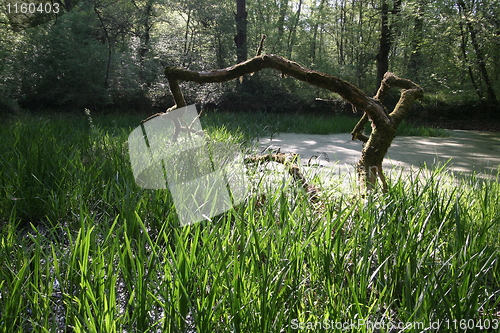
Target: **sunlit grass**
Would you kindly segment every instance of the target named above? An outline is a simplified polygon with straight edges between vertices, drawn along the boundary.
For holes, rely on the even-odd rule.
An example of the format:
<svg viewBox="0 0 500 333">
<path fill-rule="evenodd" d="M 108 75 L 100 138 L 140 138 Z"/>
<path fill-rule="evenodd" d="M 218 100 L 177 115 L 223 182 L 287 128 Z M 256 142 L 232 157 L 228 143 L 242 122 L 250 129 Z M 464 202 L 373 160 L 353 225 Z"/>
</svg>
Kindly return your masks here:
<svg viewBox="0 0 500 333">
<path fill-rule="evenodd" d="M 92 125 L 83 114 L 75 119 L 67 117 L 30 117 L 15 119 L 1 125 L 0 180 L 0 257 L 3 264 L 0 273 L 0 332 L 291 332 L 308 323 L 357 323 L 359 319 L 373 322 L 416 323 L 429 327 L 438 320 L 457 321 L 471 319 L 476 323 L 489 321 L 491 330 L 500 310 L 499 234 L 500 230 L 500 186 L 498 179 L 491 181 L 465 175 L 460 177 L 441 169 L 418 178 L 416 173 L 392 179 L 388 195 L 374 193 L 364 197 L 358 196 L 347 187 L 340 196 L 332 183 L 322 184 L 319 177 L 314 180 L 323 190 L 323 205 L 311 205 L 306 194 L 281 174 L 271 188 L 258 178 L 266 174 L 252 173 L 254 187 L 244 202 L 208 221 L 180 229 L 170 194 L 161 190 L 142 190 L 135 185 L 128 160 L 126 139 L 141 118 L 114 124 L 94 116 Z M 207 125 L 207 135 L 215 140 L 244 141 L 245 134 L 226 126 Z M 350 332 L 374 332 L 369 326 L 353 326 Z M 414 328 L 405 332 L 419 332 L 423 330 Z"/>
<path fill-rule="evenodd" d="M 232 131 L 237 131 L 243 134 L 246 139 L 257 137 L 269 136 L 281 133 L 327 134 L 350 133 L 354 128 L 361 116 L 357 117 L 350 117 L 345 115 L 327 116 L 296 114 L 298 115 L 280 114 L 231 112 L 233 113 L 219 112 L 214 112 L 202 117 L 201 121 L 205 128 L 219 127 L 223 125 L 228 129 Z M 439 137 L 448 136 L 446 130 L 422 126 L 416 126 L 404 121 L 399 127 L 396 135 L 401 136 L 430 136 Z M 365 130 L 368 134 L 372 128 L 367 123 Z"/>
</svg>

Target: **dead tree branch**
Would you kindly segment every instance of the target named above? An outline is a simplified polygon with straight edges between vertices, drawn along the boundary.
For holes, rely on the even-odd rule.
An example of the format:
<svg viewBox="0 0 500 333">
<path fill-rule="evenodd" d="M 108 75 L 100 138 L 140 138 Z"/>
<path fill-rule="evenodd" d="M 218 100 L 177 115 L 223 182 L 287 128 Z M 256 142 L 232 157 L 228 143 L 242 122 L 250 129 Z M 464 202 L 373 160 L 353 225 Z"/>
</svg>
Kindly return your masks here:
<svg viewBox="0 0 500 333">
<path fill-rule="evenodd" d="M 383 191 L 387 191 L 387 184 L 382 169 L 382 162 L 391 144 L 398 126 L 406 115 L 415 100 L 423 97 L 423 89 L 409 80 L 400 78 L 389 72 L 385 74 L 376 96 L 372 98 L 353 85 L 337 77 L 306 68 L 295 62 L 289 60 L 278 55 L 267 54 L 257 56 L 231 67 L 209 71 L 195 71 L 173 67 L 166 67 L 164 72 L 169 82 L 172 94 L 176 103 L 172 109 L 185 106 L 186 102 L 179 86 L 179 81 L 191 81 L 199 83 L 212 83 L 229 81 L 267 68 L 272 68 L 284 74 L 316 86 L 335 92 L 347 101 L 352 104 L 354 108 L 364 111 L 364 115 L 351 133 L 352 137 L 365 143 L 357 168 L 358 177 L 361 185 L 369 190 L 374 188 L 377 178 L 381 179 Z M 390 88 L 401 88 L 400 100 L 392 112 L 388 112 L 382 104 Z M 367 120 L 372 123 L 372 132 L 369 138 L 362 133 Z"/>
<path fill-rule="evenodd" d="M 340 95 L 357 108 L 366 112 L 377 122 L 388 122 L 387 115 L 384 113 L 382 105 L 374 99 L 368 96 L 352 84 L 334 76 L 309 69 L 302 66 L 297 63 L 277 55 L 269 55 L 265 55 L 257 56 L 239 64 L 223 69 L 199 72 L 173 67 L 166 67 L 164 72 L 169 81 L 174 99 L 178 107 L 184 106 L 185 102 L 184 98 L 178 86 L 178 81 L 191 81 L 199 83 L 213 83 L 229 81 L 240 77 L 244 75 L 259 71 L 263 69 L 270 68 L 280 71 L 282 73 L 308 83 L 334 92 Z"/>
<path fill-rule="evenodd" d="M 248 157 L 244 159 L 245 164 L 267 162 L 275 162 L 283 164 L 295 182 L 296 182 L 305 190 L 308 195 L 310 200 L 316 204 L 319 200 L 319 196 L 318 198 L 319 190 L 315 186 L 310 184 L 300 170 L 299 166 L 297 164 L 298 158 L 299 160 L 299 155 L 295 153 L 278 153 L 274 154 L 269 154 L 253 156 Z"/>
</svg>

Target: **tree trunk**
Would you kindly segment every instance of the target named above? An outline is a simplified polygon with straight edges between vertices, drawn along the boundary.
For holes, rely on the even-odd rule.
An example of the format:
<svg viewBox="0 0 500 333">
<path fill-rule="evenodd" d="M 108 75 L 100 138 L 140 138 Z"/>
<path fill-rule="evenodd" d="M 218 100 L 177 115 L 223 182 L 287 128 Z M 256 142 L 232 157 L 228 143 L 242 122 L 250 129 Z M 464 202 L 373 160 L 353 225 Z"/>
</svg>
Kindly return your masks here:
<svg viewBox="0 0 500 333">
<path fill-rule="evenodd" d="M 112 39 L 106 26 L 103 20 L 101 13 L 95 5 L 94 7 L 94 11 L 96 14 L 101 24 L 101 26 L 105 34 L 106 41 L 108 45 L 108 54 L 106 66 L 105 76 L 103 84 L 103 88 L 108 89 L 109 83 L 109 77 L 112 58 L 113 50 L 113 46 Z"/>
<path fill-rule="evenodd" d="M 185 31 L 184 36 L 183 58 L 182 65 L 184 67 L 186 67 L 186 63 L 191 63 L 189 55 L 190 51 L 190 44 L 189 39 L 190 41 L 189 34 L 190 30 L 191 14 L 192 13 L 191 9 L 189 9 L 187 15 Z"/>
<path fill-rule="evenodd" d="M 236 26 L 237 33 L 234 40 L 235 40 L 237 57 L 237 63 L 244 62 L 247 58 L 247 45 L 246 41 L 247 33 L 247 21 L 246 0 L 237 0 L 237 11 L 235 16 Z"/>
<path fill-rule="evenodd" d="M 389 56 L 391 47 L 393 42 L 394 26 L 389 24 L 389 13 L 392 12 L 393 15 L 398 15 L 400 11 L 401 7 L 401 0 L 394 0 L 394 6 L 392 11 L 389 10 L 389 6 L 386 0 L 382 0 L 381 11 L 381 33 L 379 41 L 379 49 L 376 57 L 377 61 L 377 85 L 379 85 L 383 78 L 389 67 Z"/>
<path fill-rule="evenodd" d="M 472 24 L 468 16 L 468 10 L 467 6 L 463 0 L 458 0 L 457 3 L 459 8 L 459 12 L 465 17 L 465 23 L 471 39 L 471 43 L 475 52 L 477 60 L 477 64 L 485 85 L 486 85 L 486 90 L 489 101 L 496 107 L 497 107 L 499 103 L 490 80 L 488 72 L 486 68 L 486 64 L 485 57 L 477 39 L 477 32 L 475 28 Z"/>
<path fill-rule="evenodd" d="M 411 47 L 412 51 L 409 58 L 408 67 L 408 71 L 410 76 L 415 79 L 419 78 L 420 74 L 420 70 L 422 66 L 422 62 L 421 45 L 423 39 L 424 19 L 423 17 L 424 13 L 424 1 L 419 0 L 417 10 L 415 17 L 414 22 L 413 34 L 411 42 Z"/>
<path fill-rule="evenodd" d="M 387 72 L 388 68 L 388 59 L 391 45 L 390 34 L 388 19 L 388 5 L 386 0 L 382 0 L 381 13 L 381 28 L 379 43 L 379 48 L 378 52 L 376 56 L 377 62 L 377 84 L 380 84 L 383 78 L 383 75 Z"/>
<path fill-rule="evenodd" d="M 487 107 L 483 93 L 481 88 L 478 84 L 475 77 L 471 62 L 468 56 L 467 47 L 467 38 L 465 30 L 462 22 L 459 22 L 461 37 L 461 41 L 460 48 L 462 53 L 464 64 L 467 68 L 469 77 L 477 95 L 483 106 L 486 110 Z M 478 111 L 480 110 L 475 110 Z"/>
<path fill-rule="evenodd" d="M 292 25 L 290 28 L 290 30 L 287 43 L 287 53 L 288 57 L 291 57 L 292 53 L 293 47 L 295 43 L 297 28 L 299 24 L 301 12 L 302 4 L 302 0 L 299 0 L 298 8 Z"/>
<path fill-rule="evenodd" d="M 320 26 L 320 22 L 322 22 L 323 11 L 325 6 L 325 0 L 321 0 L 320 4 L 318 6 L 315 10 L 317 10 L 317 18 L 315 15 L 314 20 L 315 20 L 312 31 L 313 31 L 313 35 L 310 47 L 310 55 L 311 63 L 314 64 L 316 63 L 317 45 L 318 34 Z"/>
<path fill-rule="evenodd" d="M 360 0 L 358 8 L 359 12 L 358 13 L 358 31 L 360 32 L 359 37 L 359 44 L 356 48 L 356 67 L 357 77 L 358 81 L 357 82 L 358 86 L 361 86 L 364 78 L 365 73 L 367 70 L 365 62 L 365 58 L 364 35 L 363 33 L 364 29 L 363 25 L 364 20 L 363 16 L 364 12 L 364 5 L 363 0 Z"/>
<path fill-rule="evenodd" d="M 140 41 L 140 45 L 138 50 L 139 68 L 139 74 L 141 82 L 145 82 L 147 87 L 151 87 L 151 80 L 147 77 L 146 73 L 147 71 L 144 64 L 146 59 L 146 54 L 149 50 L 150 46 L 150 32 L 153 26 L 151 20 L 153 8 L 153 0 L 148 0 L 143 9 L 143 15 L 144 15 L 142 23 L 142 31 L 139 31 Z"/>
<path fill-rule="evenodd" d="M 278 39 L 276 49 L 277 47 L 277 52 L 281 52 L 283 49 L 282 50 L 285 29 L 284 28 L 285 20 L 288 7 L 288 0 L 282 0 L 280 3 L 279 12 L 280 12 L 277 24 L 278 35 Z"/>
<path fill-rule="evenodd" d="M 215 35 L 216 43 L 217 47 L 216 56 L 216 61 L 218 66 L 220 67 L 224 67 L 225 65 L 224 46 L 221 33 L 218 30 Z"/>
<path fill-rule="evenodd" d="M 344 44 L 345 46 L 344 40 L 346 33 L 345 34 L 346 26 L 346 11 L 345 7 L 346 5 L 344 0 L 341 0 L 339 5 L 337 2 L 336 12 L 340 13 L 340 17 L 338 18 L 339 24 L 336 35 L 336 41 L 338 53 L 338 63 L 341 65 L 345 65 L 345 55 Z"/>
<path fill-rule="evenodd" d="M 423 97 L 423 91 L 420 87 L 409 80 L 399 78 L 391 73 L 385 73 L 379 89 L 374 98 L 369 97 L 355 86 L 334 76 L 309 69 L 278 55 L 262 55 L 228 68 L 210 71 L 199 72 L 173 67 L 165 67 L 165 74 L 168 79 L 176 104 L 172 109 L 187 105 L 179 86 L 179 80 L 206 83 L 225 82 L 267 68 L 272 68 L 292 77 L 308 83 L 337 93 L 359 110 L 363 110 L 365 114 L 360 122 L 371 120 L 373 130 L 369 138 L 362 134 L 362 126 L 357 125 L 351 134 L 353 139 L 359 139 L 365 143 L 357 168 L 358 179 L 363 188 L 370 190 L 375 187 L 377 177 L 381 179 L 383 190 L 387 192 L 387 185 L 382 169 L 382 162 L 391 144 L 398 126 L 406 115 L 415 100 Z M 402 88 L 400 99 L 393 111 L 389 114 L 381 103 L 391 87 Z"/>
</svg>

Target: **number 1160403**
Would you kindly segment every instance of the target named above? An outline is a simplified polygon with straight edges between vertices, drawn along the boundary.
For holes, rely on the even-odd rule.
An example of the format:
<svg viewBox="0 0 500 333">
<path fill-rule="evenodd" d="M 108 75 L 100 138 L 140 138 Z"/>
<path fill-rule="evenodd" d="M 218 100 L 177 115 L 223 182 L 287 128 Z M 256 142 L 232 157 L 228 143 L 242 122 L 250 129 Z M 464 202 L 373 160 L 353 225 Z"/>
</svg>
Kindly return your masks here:
<svg viewBox="0 0 500 333">
<path fill-rule="evenodd" d="M 35 13 L 43 14 L 47 14 L 51 13 L 58 14 L 60 10 L 60 6 L 59 3 L 9 3 L 6 5 L 7 13 L 10 14 L 37 14 Z"/>
</svg>

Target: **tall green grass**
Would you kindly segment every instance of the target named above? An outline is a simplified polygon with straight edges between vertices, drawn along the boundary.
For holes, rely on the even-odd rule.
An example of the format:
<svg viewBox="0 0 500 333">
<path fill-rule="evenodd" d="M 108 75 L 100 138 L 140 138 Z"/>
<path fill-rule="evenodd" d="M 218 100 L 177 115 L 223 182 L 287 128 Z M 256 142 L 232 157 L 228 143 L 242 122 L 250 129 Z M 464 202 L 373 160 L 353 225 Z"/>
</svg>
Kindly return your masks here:
<svg viewBox="0 0 500 333">
<path fill-rule="evenodd" d="M 246 140 L 257 137 L 269 136 L 281 133 L 327 134 L 349 133 L 353 130 L 359 119 L 358 117 L 350 117 L 345 115 L 327 116 L 296 114 L 298 115 L 282 114 L 273 114 L 258 112 L 254 113 L 242 112 L 214 112 L 202 117 L 201 120 L 205 128 L 218 128 L 222 124 L 228 129 L 233 132 L 237 131 L 243 135 Z M 442 137 L 450 135 L 445 130 L 430 127 L 418 126 L 403 121 L 400 125 L 396 134 L 399 136 L 411 136 Z M 371 127 L 368 123 L 365 127 L 366 133 L 370 133 Z"/>
<path fill-rule="evenodd" d="M 424 180 L 414 175 L 392 180 L 388 195 L 373 193 L 365 197 L 335 194 L 325 187 L 323 195 L 324 206 L 311 206 L 307 196 L 286 179 L 271 191 L 257 184 L 243 203 L 209 221 L 180 228 L 169 192 L 158 190 L 142 190 L 135 185 L 129 165 L 126 142 L 128 133 L 139 122 L 136 118 L 118 124 L 96 116 L 91 123 L 84 115 L 76 117 L 29 117 L 11 120 L 1 125 L 0 192 L 0 332 L 292 332 L 303 328 L 321 332 L 332 326 L 352 323 L 347 332 L 422 332 L 461 331 L 453 325 L 483 325 L 484 331 L 492 331 L 499 318 L 500 304 L 499 235 L 500 229 L 500 183 L 471 176 L 457 177 L 443 169 L 432 171 Z M 242 132 L 207 126 L 211 137 L 227 140 L 242 141 Z M 388 324 L 406 323 L 407 329 L 389 330 Z M 376 323 L 385 323 L 384 328 L 374 329 Z M 441 328 L 434 328 L 439 319 Z M 479 326 L 469 331 L 481 331 Z"/>
</svg>

